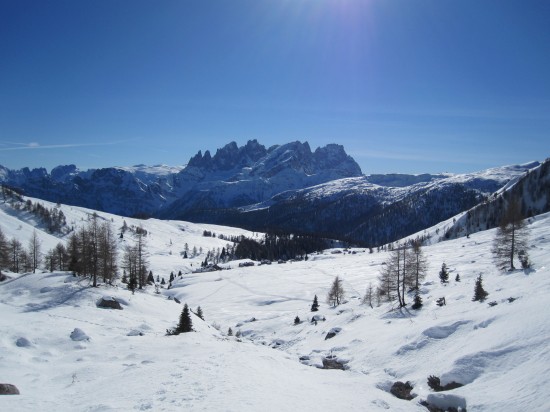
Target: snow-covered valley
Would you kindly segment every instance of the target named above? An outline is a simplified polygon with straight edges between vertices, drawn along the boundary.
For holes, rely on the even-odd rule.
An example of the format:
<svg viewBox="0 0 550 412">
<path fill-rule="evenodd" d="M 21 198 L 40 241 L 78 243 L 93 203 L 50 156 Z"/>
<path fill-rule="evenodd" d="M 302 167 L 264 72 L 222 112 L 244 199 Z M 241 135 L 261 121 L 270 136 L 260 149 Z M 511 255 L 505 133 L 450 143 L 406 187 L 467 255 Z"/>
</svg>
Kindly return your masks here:
<svg viewBox="0 0 550 412">
<path fill-rule="evenodd" d="M 0 411 L 83 411 L 140 410 L 277 411 L 330 409 L 356 411 L 427 411 L 420 403 L 423 399 L 440 408 L 458 407 L 472 411 L 519 410 L 542 411 L 550 409 L 545 393 L 545 379 L 550 371 L 550 314 L 546 308 L 550 289 L 550 213 L 529 219 L 529 253 L 534 267 L 529 271 L 501 272 L 494 266 L 491 250 L 495 230 L 423 247 L 430 266 L 420 292 L 425 305 L 418 311 L 410 309 L 413 296 L 406 296 L 408 307 L 401 309 L 384 301 L 372 308 L 361 302 L 369 283 L 375 284 L 389 252 L 371 252 L 367 249 L 333 249 L 309 256 L 309 260 L 239 268 L 240 260 L 222 264 L 223 271 L 192 273 L 204 259 L 206 250 L 224 247 L 228 241 L 203 235 L 204 229 L 227 236 L 260 236 L 240 229 L 151 219 L 140 221 L 99 212 L 117 230 L 125 223 L 146 228 L 150 268 L 154 274 L 167 279 L 171 272 L 182 272 L 170 289 L 162 288 L 159 295 L 152 286 L 133 294 L 118 280 L 115 286 L 90 287 L 90 278 L 74 277 L 68 272 L 4 273 L 10 278 L 0 283 L 0 382 L 17 385 L 21 395 L 0 397 Z M 67 240 L 44 233 L 33 217 L 1 205 L 0 224 L 6 238 L 16 237 L 25 245 L 36 227 L 44 252 Z M 167 337 L 166 330 L 176 325 L 184 303 L 204 311 L 205 322 L 192 314 L 194 332 Z M 341 276 L 346 294 L 344 303 L 333 308 L 324 301 L 335 275 Z M 84 225 L 92 211 L 76 207 L 60 206 L 72 227 Z M 397 399 L 389 391 L 395 381 L 410 382 L 416 397 L 410 401 Z M 452 391 L 433 392 L 426 383 L 430 375 L 440 376 L 442 385 L 455 381 L 465 385 Z M 484 303 L 472 302 L 475 280 L 481 273 L 489 296 Z M 99 309 L 95 303 L 103 296 L 111 296 L 122 303 L 123 310 Z M 441 285 L 437 274 L 443 262 L 450 268 L 450 283 Z M 321 369 L 326 358 L 337 360 L 346 370 Z M 204 253 L 188 259 L 181 256 L 185 244 Z M 314 296 L 319 296 L 320 310 L 314 313 L 309 310 Z M 128 236 L 118 240 L 120 251 L 129 240 Z M 446 305 L 439 307 L 435 300 L 445 296 Z M 326 339 L 331 330 L 337 335 Z"/>
</svg>

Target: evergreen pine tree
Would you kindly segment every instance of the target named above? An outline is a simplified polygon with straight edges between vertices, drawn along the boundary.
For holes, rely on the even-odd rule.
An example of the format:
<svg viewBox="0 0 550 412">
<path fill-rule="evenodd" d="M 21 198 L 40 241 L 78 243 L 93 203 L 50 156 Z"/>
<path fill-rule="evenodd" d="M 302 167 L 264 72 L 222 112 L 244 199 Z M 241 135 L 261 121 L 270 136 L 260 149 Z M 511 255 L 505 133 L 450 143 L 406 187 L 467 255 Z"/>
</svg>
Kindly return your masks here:
<svg viewBox="0 0 550 412">
<path fill-rule="evenodd" d="M 448 282 L 449 274 L 447 267 L 445 263 L 443 263 L 442 266 L 440 273 L 439 271 L 439 275 L 441 282 L 442 283 L 446 283 Z"/>
<path fill-rule="evenodd" d="M 414 301 L 413 306 L 412 304 L 412 309 L 418 310 L 419 309 L 423 306 L 422 299 L 420 295 L 419 294 L 418 289 L 415 294 Z"/>
<path fill-rule="evenodd" d="M 147 278 L 147 282 L 151 284 L 155 283 L 154 277 L 152 271 L 150 271 Z"/>
<path fill-rule="evenodd" d="M 233 332 L 230 326 L 228 329 L 227 335 L 229 336 L 233 336 Z"/>
<path fill-rule="evenodd" d="M 485 291 L 482 284 L 482 275 L 480 274 L 477 279 L 475 284 L 474 295 L 472 301 L 478 301 L 483 302 L 486 298 L 488 296 L 488 292 Z"/>
<path fill-rule="evenodd" d="M 135 276 L 130 276 L 128 283 L 128 289 L 133 292 L 131 293 L 134 294 L 135 292 L 136 287 L 137 289 L 137 280 Z"/>
<path fill-rule="evenodd" d="M 455 278 L 456 283 L 457 282 L 460 282 L 461 278 L 460 280 L 460 277 L 458 273 Z"/>
<path fill-rule="evenodd" d="M 300 320 L 299 316 L 296 316 L 294 320 L 294 324 L 296 325 L 300 324 L 301 320 Z"/>
<path fill-rule="evenodd" d="M 311 308 L 312 313 L 313 312 L 318 311 L 319 306 L 318 301 L 317 295 L 315 295 L 314 298 Z"/>
<path fill-rule="evenodd" d="M 197 309 L 196 314 L 200 319 L 204 320 L 204 317 L 203 312 L 200 306 L 198 306 Z"/>
<path fill-rule="evenodd" d="M 174 274 L 175 273 L 171 272 L 169 280 L 170 283 L 173 282 L 174 278 Z"/>
<path fill-rule="evenodd" d="M 175 334 L 184 333 L 193 331 L 191 318 L 187 303 L 185 303 L 182 312 L 180 316 L 180 320 L 178 326 L 176 327 Z"/>
</svg>

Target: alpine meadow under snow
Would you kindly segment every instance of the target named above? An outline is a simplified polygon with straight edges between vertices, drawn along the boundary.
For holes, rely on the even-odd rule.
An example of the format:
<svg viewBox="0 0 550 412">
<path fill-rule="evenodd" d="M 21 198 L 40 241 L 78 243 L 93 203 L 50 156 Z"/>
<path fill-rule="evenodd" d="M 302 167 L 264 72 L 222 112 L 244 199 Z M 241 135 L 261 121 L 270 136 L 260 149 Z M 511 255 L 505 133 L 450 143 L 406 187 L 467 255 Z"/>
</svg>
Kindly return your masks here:
<svg viewBox="0 0 550 412">
<path fill-rule="evenodd" d="M 420 310 L 412 310 L 413 293 L 404 295 L 408 307 L 400 308 L 384 301 L 371 307 L 362 301 L 369 283 L 375 285 L 390 252 L 355 248 L 329 250 L 310 255 L 307 260 L 244 267 L 241 260 L 220 264 L 223 270 L 195 274 L 209 250 L 228 246 L 218 235 L 257 237 L 262 235 L 234 228 L 174 221 L 138 220 L 97 212 L 99 220 L 110 222 L 117 233 L 124 223 L 145 228 L 149 267 L 155 277 L 168 279 L 172 271 L 176 276 L 170 289 L 150 286 L 133 294 L 119 281 L 92 289 L 89 277 L 74 277 L 71 272 L 4 273 L 9 278 L 0 283 L 0 380 L 17 386 L 21 395 L 0 397 L 1 411 L 223 410 L 228 411 L 292 410 L 427 411 L 419 402 L 426 401 L 433 407 L 480 411 L 511 410 L 545 411 L 550 409 L 545 390 L 550 364 L 550 315 L 547 309 L 550 290 L 550 213 L 528 219 L 531 269 L 503 272 L 496 269 L 491 251 L 495 229 L 423 247 L 429 268 L 419 291 L 424 304 Z M 36 229 L 43 253 L 68 237 L 47 234 L 31 214 L 0 204 L 0 225 L 7 239 L 16 238 L 26 245 Z M 94 211 L 31 199 L 50 208 L 60 208 L 68 224 L 74 230 L 86 224 Z M 194 332 L 168 336 L 165 331 L 176 326 L 185 302 L 194 313 L 200 305 L 205 321 L 191 313 Z M 343 303 L 333 308 L 325 300 L 335 276 L 340 277 L 345 294 Z M 389 392 L 395 381 L 411 382 L 414 400 L 400 400 Z M 426 383 L 431 375 L 439 377 L 442 386 L 455 381 L 465 386 L 436 393 Z M 483 302 L 473 302 L 475 281 L 481 273 L 488 298 Z M 121 302 L 123 310 L 98 309 L 97 302 L 106 295 Z M 438 275 L 443 262 L 449 269 L 449 282 L 442 285 Z M 132 236 L 116 237 L 120 256 Z M 197 249 L 197 256 L 183 259 L 184 244 Z M 345 370 L 321 369 L 331 360 Z M 319 311 L 309 311 L 315 295 L 319 296 Z M 214 232 L 218 237 L 203 236 L 204 231 Z M 443 296 L 447 305 L 435 304 Z"/>
</svg>

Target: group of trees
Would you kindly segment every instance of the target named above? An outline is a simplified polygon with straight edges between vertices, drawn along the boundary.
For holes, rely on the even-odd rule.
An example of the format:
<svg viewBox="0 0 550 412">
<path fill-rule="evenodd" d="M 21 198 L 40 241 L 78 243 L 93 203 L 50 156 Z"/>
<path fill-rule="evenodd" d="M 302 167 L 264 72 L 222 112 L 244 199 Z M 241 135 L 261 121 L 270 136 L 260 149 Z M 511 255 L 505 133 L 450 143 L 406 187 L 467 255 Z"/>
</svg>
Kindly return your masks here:
<svg viewBox="0 0 550 412">
<path fill-rule="evenodd" d="M 89 220 L 87 225 L 72 233 L 69 237 L 66 250 L 68 263 L 68 267 L 65 266 L 64 259 L 56 259 L 56 251 L 61 249 L 60 245 L 53 251 L 48 254 L 52 267 L 57 263 L 59 269 L 64 270 L 68 269 L 78 275 L 87 276 L 91 276 L 93 287 L 97 287 L 98 279 L 102 279 L 103 283 L 110 283 L 116 275 L 118 270 L 117 257 L 118 259 L 116 237 L 110 222 L 100 218 L 96 213 L 89 215 Z"/>
<path fill-rule="evenodd" d="M 147 232 L 143 230 L 138 230 L 134 232 L 134 244 L 127 244 L 124 249 L 124 253 L 122 261 L 122 266 L 128 279 L 127 283 L 129 288 L 133 293 L 136 289 L 143 289 L 147 283 L 148 261 L 148 255 L 146 241 Z"/>
<path fill-rule="evenodd" d="M 270 260 L 305 258 L 308 254 L 328 248 L 328 240 L 312 236 L 288 234 L 282 234 L 266 233 L 263 239 L 259 241 L 249 238 L 241 238 L 235 249 L 235 257 L 238 259 L 249 258 L 253 260 L 261 260 L 265 259 Z"/>
<path fill-rule="evenodd" d="M 22 210 L 30 213 L 36 217 L 43 225 L 46 230 L 50 233 L 68 233 L 69 229 L 68 229 L 65 215 L 57 205 L 57 207 L 49 208 L 38 202 L 33 202 L 29 199 L 24 200 L 23 196 L 13 189 L 3 185 L 1 190 L 4 202 L 9 204 L 14 210 Z"/>
<path fill-rule="evenodd" d="M 26 248 L 23 245 L 17 238 L 7 239 L 0 227 L 0 268 L 7 268 L 11 271 L 16 273 L 23 272 L 35 272 L 38 268 L 42 261 L 41 242 L 35 230 L 33 232 Z"/>
<path fill-rule="evenodd" d="M 406 306 L 405 294 L 408 289 L 413 290 L 418 290 L 419 284 L 425 277 L 427 269 L 427 261 L 423 253 L 420 242 L 413 242 L 411 246 L 398 246 L 389 252 L 389 257 L 384 263 L 380 274 L 379 281 L 380 295 L 385 296 L 388 302 L 397 299 L 400 307 Z"/>
</svg>

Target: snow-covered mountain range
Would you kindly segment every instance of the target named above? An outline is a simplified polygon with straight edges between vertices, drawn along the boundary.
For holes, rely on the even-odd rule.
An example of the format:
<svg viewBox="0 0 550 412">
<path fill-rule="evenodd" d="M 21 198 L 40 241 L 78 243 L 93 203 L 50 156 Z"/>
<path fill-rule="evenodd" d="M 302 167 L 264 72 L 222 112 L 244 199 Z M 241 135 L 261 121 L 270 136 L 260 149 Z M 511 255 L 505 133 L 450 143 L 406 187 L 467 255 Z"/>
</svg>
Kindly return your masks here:
<svg viewBox="0 0 550 412">
<path fill-rule="evenodd" d="M 22 190 L 27 195 L 67 204 L 76 205 L 126 216 L 155 217 L 238 226 L 253 230 L 266 230 L 300 232 L 347 240 L 366 245 L 380 245 L 414 233 L 471 208 L 488 199 L 491 194 L 538 166 L 538 162 L 522 165 L 508 166 L 462 175 L 443 174 L 431 175 L 364 175 L 355 161 L 347 154 L 342 146 L 333 144 L 312 151 L 308 143 L 294 142 L 268 148 L 253 140 L 240 148 L 233 142 L 220 149 L 212 156 L 209 151 L 197 153 L 184 167 L 153 166 L 118 167 L 81 171 L 74 165 L 56 167 L 49 173 L 44 169 L 9 170 L 0 166 L 0 183 Z"/>
</svg>

